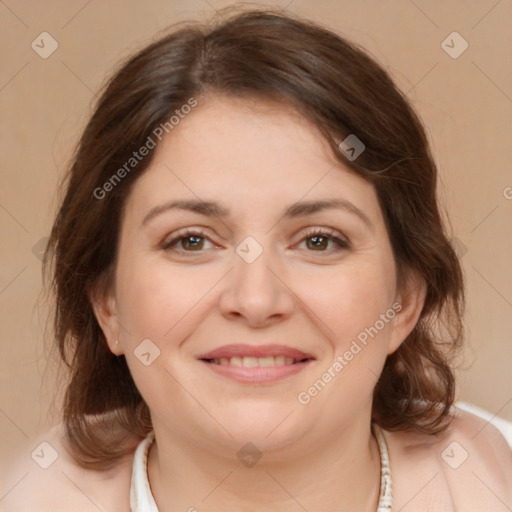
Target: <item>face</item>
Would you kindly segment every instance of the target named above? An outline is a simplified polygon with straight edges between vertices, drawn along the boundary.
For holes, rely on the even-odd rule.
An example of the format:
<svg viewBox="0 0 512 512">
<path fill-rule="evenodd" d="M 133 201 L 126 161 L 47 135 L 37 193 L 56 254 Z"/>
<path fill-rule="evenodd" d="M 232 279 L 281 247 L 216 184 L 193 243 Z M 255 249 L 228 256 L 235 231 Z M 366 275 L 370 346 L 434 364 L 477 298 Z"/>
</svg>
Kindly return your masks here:
<svg viewBox="0 0 512 512">
<path fill-rule="evenodd" d="M 205 448 L 238 447 L 249 439 L 261 449 L 284 448 L 298 442 L 313 446 L 336 431 L 369 419 L 372 392 L 387 355 L 396 349 L 414 325 L 420 308 L 397 288 L 396 267 L 374 187 L 335 160 L 328 145 L 312 125 L 284 105 L 213 97 L 204 99 L 162 142 L 150 167 L 134 184 L 122 221 L 115 284 L 107 300 L 97 314 L 113 353 L 124 354 L 134 379 L 151 412 L 155 429 L 165 430 Z"/>
</svg>

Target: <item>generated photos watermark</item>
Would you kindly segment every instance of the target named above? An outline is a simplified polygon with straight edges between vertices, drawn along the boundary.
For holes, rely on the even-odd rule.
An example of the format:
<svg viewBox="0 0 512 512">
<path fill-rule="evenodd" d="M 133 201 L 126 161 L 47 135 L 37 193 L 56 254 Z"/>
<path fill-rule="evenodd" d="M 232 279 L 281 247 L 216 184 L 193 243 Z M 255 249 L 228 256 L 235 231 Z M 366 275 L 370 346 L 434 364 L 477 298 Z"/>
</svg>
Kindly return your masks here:
<svg viewBox="0 0 512 512">
<path fill-rule="evenodd" d="M 96 199 L 101 200 L 119 184 L 123 178 L 124 178 L 157 146 L 158 142 L 162 141 L 163 137 L 171 132 L 192 110 L 199 103 L 196 99 L 192 97 L 178 109 L 176 109 L 166 122 L 162 123 L 152 130 L 152 134 L 147 137 L 146 141 L 138 150 L 133 152 L 131 157 L 107 180 L 99 187 L 95 188 L 93 194 Z"/>
<path fill-rule="evenodd" d="M 338 355 L 332 365 L 327 368 L 320 378 L 315 381 L 308 389 L 298 393 L 297 398 L 300 404 L 306 405 L 326 387 L 336 376 L 340 374 L 345 367 L 367 346 L 369 341 L 379 334 L 385 327 L 402 309 L 402 304 L 396 301 L 386 312 L 380 315 L 378 320 L 376 320 L 372 326 L 366 328 L 357 335 L 356 339 L 352 340 L 350 347 L 342 355 Z"/>
</svg>

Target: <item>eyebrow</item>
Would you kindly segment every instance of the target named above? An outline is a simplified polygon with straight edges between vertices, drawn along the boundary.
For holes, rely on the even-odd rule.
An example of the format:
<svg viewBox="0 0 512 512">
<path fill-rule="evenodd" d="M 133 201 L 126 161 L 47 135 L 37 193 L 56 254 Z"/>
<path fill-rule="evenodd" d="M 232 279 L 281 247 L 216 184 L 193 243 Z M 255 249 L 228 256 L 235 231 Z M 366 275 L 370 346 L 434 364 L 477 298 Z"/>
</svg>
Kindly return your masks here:
<svg viewBox="0 0 512 512">
<path fill-rule="evenodd" d="M 340 209 L 356 216 L 372 231 L 374 230 L 373 225 L 367 215 L 351 202 L 343 199 L 333 198 L 334 199 L 302 201 L 292 204 L 285 209 L 282 218 L 298 218 L 329 209 Z M 230 217 L 230 211 L 224 206 L 216 202 L 210 201 L 192 200 L 174 200 L 152 208 L 145 216 L 142 222 L 142 226 L 146 224 L 151 220 L 164 212 L 175 209 L 189 211 L 211 217 L 217 217 L 221 219 Z"/>
</svg>

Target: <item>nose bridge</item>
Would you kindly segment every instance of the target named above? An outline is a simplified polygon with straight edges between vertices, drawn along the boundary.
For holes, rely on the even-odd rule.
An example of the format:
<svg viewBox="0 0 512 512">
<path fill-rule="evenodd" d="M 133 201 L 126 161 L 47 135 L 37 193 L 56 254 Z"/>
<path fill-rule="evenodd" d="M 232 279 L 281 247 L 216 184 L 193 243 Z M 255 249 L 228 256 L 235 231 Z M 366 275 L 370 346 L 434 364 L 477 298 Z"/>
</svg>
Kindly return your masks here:
<svg viewBox="0 0 512 512">
<path fill-rule="evenodd" d="M 288 314 L 293 306 L 293 300 L 288 289 L 278 277 L 281 262 L 270 246 L 265 247 L 253 237 L 247 237 L 237 247 L 233 259 L 234 269 L 230 274 L 229 285 L 225 290 L 221 301 L 223 312 L 227 314 L 245 317 L 252 324 L 264 322 L 270 318 Z"/>
<path fill-rule="evenodd" d="M 270 245 L 264 239 L 261 243 L 251 236 L 247 236 L 236 248 L 236 255 L 234 255 L 234 260 L 235 270 L 234 274 L 235 286 L 245 292 L 252 290 L 255 292 L 264 293 L 274 286 L 275 276 L 271 269 L 272 265 L 276 266 L 276 258 Z"/>
</svg>

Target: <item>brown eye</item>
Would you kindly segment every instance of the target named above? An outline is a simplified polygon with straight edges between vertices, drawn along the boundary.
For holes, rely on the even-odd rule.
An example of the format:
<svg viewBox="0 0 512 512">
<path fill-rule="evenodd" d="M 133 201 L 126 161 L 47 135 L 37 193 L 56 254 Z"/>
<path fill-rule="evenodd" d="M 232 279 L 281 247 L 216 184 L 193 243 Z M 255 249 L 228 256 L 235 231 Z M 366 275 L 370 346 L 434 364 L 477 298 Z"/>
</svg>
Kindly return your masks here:
<svg viewBox="0 0 512 512">
<path fill-rule="evenodd" d="M 328 244 L 329 240 L 327 237 L 323 236 L 314 236 L 306 239 L 308 248 L 312 249 L 313 250 L 324 250 L 328 248 Z"/>
<path fill-rule="evenodd" d="M 182 237 L 179 241 L 181 241 L 182 248 L 186 250 L 201 250 L 204 245 L 204 237 L 191 235 L 191 236 Z"/>
<path fill-rule="evenodd" d="M 178 232 L 167 241 L 162 244 L 162 249 L 169 252 L 178 252 L 187 253 L 204 251 L 215 246 L 203 233 L 193 230 L 195 231 L 184 231 Z"/>
<path fill-rule="evenodd" d="M 307 233 L 305 238 L 303 238 L 301 244 L 305 242 L 305 246 L 308 251 L 331 253 L 349 249 L 350 248 L 349 241 L 344 240 L 337 232 L 325 229 L 315 229 Z"/>
</svg>

